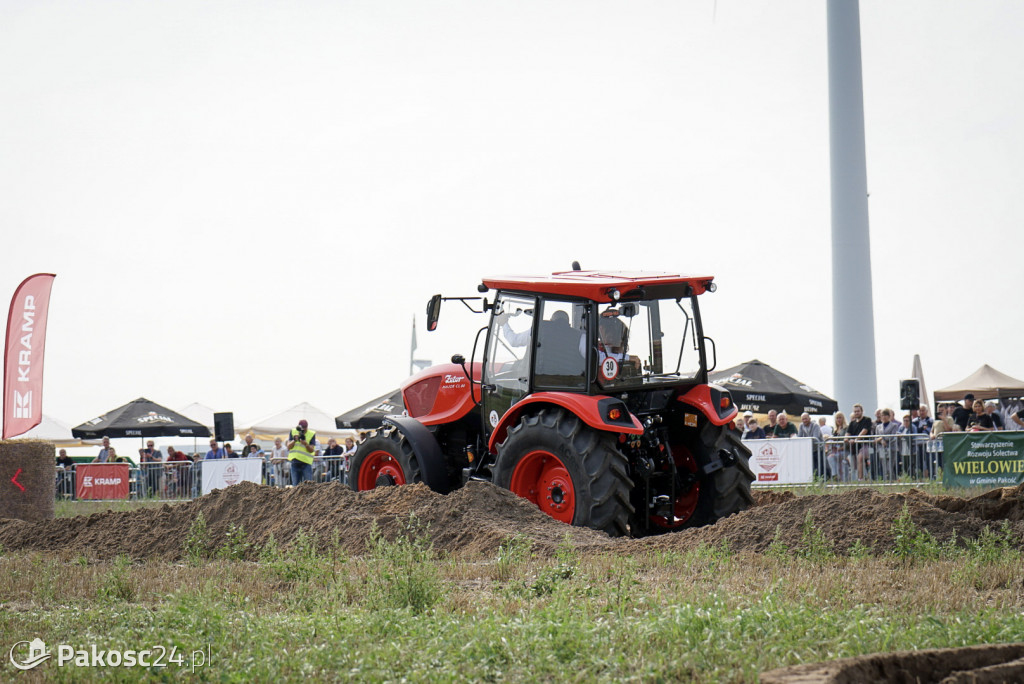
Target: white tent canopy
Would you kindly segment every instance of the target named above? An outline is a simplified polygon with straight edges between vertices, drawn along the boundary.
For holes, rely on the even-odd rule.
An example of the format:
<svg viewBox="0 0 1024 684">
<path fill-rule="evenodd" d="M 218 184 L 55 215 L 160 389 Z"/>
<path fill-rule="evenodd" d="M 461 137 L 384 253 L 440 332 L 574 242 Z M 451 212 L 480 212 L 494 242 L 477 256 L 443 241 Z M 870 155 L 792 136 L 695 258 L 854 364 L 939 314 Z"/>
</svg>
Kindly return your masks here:
<svg viewBox="0 0 1024 684">
<path fill-rule="evenodd" d="M 308 422 L 309 428 L 317 433 L 318 441 L 324 443 L 328 437 L 346 437 L 356 435 L 353 430 L 340 430 L 336 428 L 334 418 L 311 404 L 303 402 L 286 410 L 250 423 L 242 423 L 235 427 L 238 435 L 244 435 L 251 432 L 257 440 L 272 440 L 276 437 L 287 437 L 292 429 L 296 427 L 299 420 L 304 419 Z"/>
<path fill-rule="evenodd" d="M 214 410 L 206 405 L 197 402 L 193 402 L 177 411 L 182 415 L 195 421 L 208 428 L 212 431 L 214 427 Z"/>
<path fill-rule="evenodd" d="M 27 432 L 17 437 L 17 439 L 28 439 L 43 440 L 53 442 L 56 447 L 75 447 L 100 444 L 98 440 L 84 440 L 74 437 L 70 426 L 43 413 L 40 424 Z"/>
</svg>

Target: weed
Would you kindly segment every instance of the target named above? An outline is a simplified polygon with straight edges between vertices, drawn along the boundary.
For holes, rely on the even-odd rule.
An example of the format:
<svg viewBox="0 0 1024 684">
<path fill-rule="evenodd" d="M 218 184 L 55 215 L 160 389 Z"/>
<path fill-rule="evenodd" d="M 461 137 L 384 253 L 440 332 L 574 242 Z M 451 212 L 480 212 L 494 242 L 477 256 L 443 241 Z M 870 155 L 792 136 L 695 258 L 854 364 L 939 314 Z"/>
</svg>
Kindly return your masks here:
<svg viewBox="0 0 1024 684">
<path fill-rule="evenodd" d="M 370 573 L 367 578 L 367 598 L 372 605 L 384 608 L 408 608 L 415 614 L 421 614 L 432 608 L 442 597 L 442 584 L 433 546 L 427 534 L 427 528 L 411 514 L 402 532 L 392 541 L 387 540 L 374 523 L 368 542 L 368 560 Z"/>
<path fill-rule="evenodd" d="M 942 552 L 942 547 L 932 534 L 928 530 L 919 528 L 913 521 L 910 514 L 908 505 L 905 503 L 900 513 L 891 525 L 890 530 L 894 538 L 894 546 L 891 554 L 899 559 L 906 561 L 935 560 L 939 558 Z"/>
<path fill-rule="evenodd" d="M 197 565 L 203 560 L 211 556 L 212 544 L 204 514 L 200 512 L 196 517 L 191 525 L 183 545 L 183 551 L 186 559 L 190 564 Z"/>
<path fill-rule="evenodd" d="M 579 555 L 572 543 L 571 536 L 567 533 L 556 549 L 554 564 L 541 569 L 530 588 L 534 595 L 541 596 L 553 594 L 558 585 L 573 578 L 576 574 L 579 566 Z"/>
<path fill-rule="evenodd" d="M 495 568 L 495 581 L 505 582 L 516 576 L 521 576 L 524 567 L 532 555 L 532 543 L 526 536 L 516 534 L 505 539 L 499 547 Z"/>
<path fill-rule="evenodd" d="M 873 548 L 864 544 L 860 538 L 857 538 L 847 551 L 849 558 L 856 560 L 865 560 L 873 555 Z"/>
<path fill-rule="evenodd" d="M 773 538 L 765 552 L 765 556 L 780 561 L 788 560 L 789 556 L 789 547 L 782 540 L 782 535 L 781 526 L 777 525 Z"/>
<path fill-rule="evenodd" d="M 275 537 L 271 534 L 260 550 L 259 555 L 259 561 L 262 563 L 269 563 L 279 558 L 281 553 L 280 548 Z"/>
<path fill-rule="evenodd" d="M 814 523 L 812 512 L 808 509 L 802 527 L 802 532 L 800 545 L 796 551 L 797 556 L 806 560 L 819 563 L 836 558 L 832 543 Z"/>
<path fill-rule="evenodd" d="M 1003 520 L 998 532 L 987 525 L 977 539 L 967 540 L 966 547 L 971 560 L 980 564 L 1014 563 L 1019 561 L 1022 553 L 1016 547 L 1017 540 L 1007 520 Z"/>
<path fill-rule="evenodd" d="M 97 590 L 97 597 L 113 600 L 129 602 L 134 600 L 136 595 L 135 583 L 130 575 L 131 563 L 130 558 L 124 555 L 119 555 L 115 559 L 109 572 L 103 577 Z"/>
<path fill-rule="evenodd" d="M 272 535 L 261 550 L 259 557 L 261 565 L 272 575 L 288 582 L 305 582 L 322 575 L 323 560 L 317 552 L 313 538 L 303 530 L 298 533 L 287 548 L 282 549 Z"/>
<path fill-rule="evenodd" d="M 246 556 L 251 546 L 247 539 L 247 535 L 243 527 L 231 523 L 228 528 L 224 543 L 217 552 L 217 557 L 227 560 L 243 560 Z"/>
</svg>

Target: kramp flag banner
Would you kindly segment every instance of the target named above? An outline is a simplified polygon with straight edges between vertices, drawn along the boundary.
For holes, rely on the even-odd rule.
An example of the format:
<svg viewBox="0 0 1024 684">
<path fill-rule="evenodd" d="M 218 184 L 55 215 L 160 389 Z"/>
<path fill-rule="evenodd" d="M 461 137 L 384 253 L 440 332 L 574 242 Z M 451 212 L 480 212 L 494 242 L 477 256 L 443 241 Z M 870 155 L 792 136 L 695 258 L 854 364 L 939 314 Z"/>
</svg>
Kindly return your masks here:
<svg viewBox="0 0 1024 684">
<path fill-rule="evenodd" d="M 43 367 L 48 309 L 54 274 L 36 274 L 24 280 L 16 290 L 10 306 L 7 328 L 4 360 L 3 425 L 2 438 L 6 439 L 23 434 L 39 424 L 42 418 Z"/>
</svg>

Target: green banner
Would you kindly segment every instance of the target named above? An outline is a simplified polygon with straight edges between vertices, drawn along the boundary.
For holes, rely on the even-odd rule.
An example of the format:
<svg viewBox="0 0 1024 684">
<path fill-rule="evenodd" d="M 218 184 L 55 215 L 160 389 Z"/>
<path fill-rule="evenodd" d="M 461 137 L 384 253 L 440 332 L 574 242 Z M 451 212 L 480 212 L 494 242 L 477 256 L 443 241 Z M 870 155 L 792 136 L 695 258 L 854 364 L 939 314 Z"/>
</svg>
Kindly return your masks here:
<svg viewBox="0 0 1024 684">
<path fill-rule="evenodd" d="M 942 434 L 943 452 L 943 484 L 948 487 L 975 487 L 979 486 L 1002 487 L 1020 485 L 1024 480 L 1024 432 L 955 432 Z"/>
</svg>

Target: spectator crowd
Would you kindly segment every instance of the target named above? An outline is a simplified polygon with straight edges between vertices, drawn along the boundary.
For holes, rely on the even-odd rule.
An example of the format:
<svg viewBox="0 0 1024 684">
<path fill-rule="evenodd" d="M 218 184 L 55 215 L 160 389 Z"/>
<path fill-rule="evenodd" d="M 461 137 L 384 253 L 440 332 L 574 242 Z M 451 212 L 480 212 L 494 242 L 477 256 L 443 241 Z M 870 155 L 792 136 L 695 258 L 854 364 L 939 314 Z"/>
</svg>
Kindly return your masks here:
<svg viewBox="0 0 1024 684">
<path fill-rule="evenodd" d="M 264 449 L 252 433 L 245 435 L 238 447 L 230 441 L 210 440 L 208 450 L 189 454 L 172 446 L 166 446 L 166 454 L 162 454 L 151 439 L 138 452 L 138 460 L 134 463 L 118 454 L 108 438 L 104 437 L 99 451 L 94 458 L 71 458 L 64 449 L 60 449 L 56 460 L 57 470 L 56 490 L 58 498 L 76 498 L 74 470 L 77 463 L 125 463 L 134 469 L 132 484 L 134 497 L 187 498 L 199 496 L 201 487 L 201 466 L 204 461 L 221 459 L 254 458 L 262 460 L 262 483 L 282 487 L 291 486 L 305 480 L 348 483 L 349 462 L 356 449 L 356 439 L 348 436 L 341 444 L 335 436 L 329 438 L 325 447 L 311 434 L 308 475 L 297 480 L 292 465 L 296 460 L 294 449 L 290 450 L 282 437 L 275 438 L 273 447 Z M 367 432 L 359 435 L 360 442 L 367 437 Z"/>
<path fill-rule="evenodd" d="M 849 421 L 842 411 L 834 415 L 830 425 L 827 417 L 802 413 L 798 427 L 791 422 L 785 412 L 769 411 L 765 425 L 760 424 L 751 411 L 736 419 L 735 426 L 744 440 L 807 437 L 813 440 L 815 452 L 814 469 L 816 475 L 836 481 L 892 480 L 905 475 L 917 477 L 934 477 L 943 464 L 941 435 L 945 432 L 1015 430 L 1024 428 L 1024 408 L 1011 414 L 1010 420 L 1017 425 L 1006 425 L 995 402 L 984 402 L 968 392 L 961 403 L 938 404 L 936 418 L 931 418 L 929 406 L 923 404 L 897 418 L 896 413 L 890 408 L 876 409 L 873 419 L 865 413 L 862 404 L 853 404 Z"/>
</svg>

